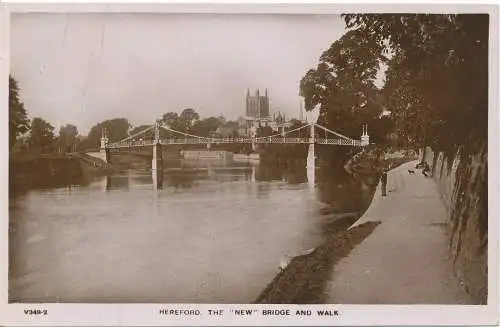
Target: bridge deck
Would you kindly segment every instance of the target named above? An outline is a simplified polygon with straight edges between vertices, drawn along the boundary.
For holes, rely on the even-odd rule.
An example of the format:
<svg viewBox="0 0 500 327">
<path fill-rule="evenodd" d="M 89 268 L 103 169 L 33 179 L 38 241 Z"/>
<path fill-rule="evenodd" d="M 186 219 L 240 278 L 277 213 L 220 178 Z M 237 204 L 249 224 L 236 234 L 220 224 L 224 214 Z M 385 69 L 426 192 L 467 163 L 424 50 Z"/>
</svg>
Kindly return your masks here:
<svg viewBox="0 0 500 327">
<path fill-rule="evenodd" d="M 266 137 L 257 139 L 247 138 L 201 138 L 197 139 L 193 138 L 173 139 L 160 139 L 160 145 L 178 145 L 201 144 L 253 144 L 251 143 L 260 144 L 314 144 L 336 145 L 353 146 L 361 146 L 361 142 L 357 140 L 348 140 L 336 138 L 301 138 Z M 110 149 L 139 147 L 148 146 L 152 146 L 156 142 L 153 140 L 146 140 L 142 141 L 133 141 L 121 142 L 109 145 Z"/>
</svg>

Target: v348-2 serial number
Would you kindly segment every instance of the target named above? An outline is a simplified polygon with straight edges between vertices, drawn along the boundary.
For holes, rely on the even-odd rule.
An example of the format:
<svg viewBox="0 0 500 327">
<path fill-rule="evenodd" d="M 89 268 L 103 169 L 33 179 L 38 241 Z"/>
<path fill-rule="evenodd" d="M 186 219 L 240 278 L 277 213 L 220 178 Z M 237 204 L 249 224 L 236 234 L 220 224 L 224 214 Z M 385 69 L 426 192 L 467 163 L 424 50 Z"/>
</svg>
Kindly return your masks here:
<svg viewBox="0 0 500 327">
<path fill-rule="evenodd" d="M 48 311 L 47 310 L 35 309 L 36 310 L 30 309 L 25 309 L 24 312 L 25 315 L 47 315 L 48 313 Z"/>
</svg>

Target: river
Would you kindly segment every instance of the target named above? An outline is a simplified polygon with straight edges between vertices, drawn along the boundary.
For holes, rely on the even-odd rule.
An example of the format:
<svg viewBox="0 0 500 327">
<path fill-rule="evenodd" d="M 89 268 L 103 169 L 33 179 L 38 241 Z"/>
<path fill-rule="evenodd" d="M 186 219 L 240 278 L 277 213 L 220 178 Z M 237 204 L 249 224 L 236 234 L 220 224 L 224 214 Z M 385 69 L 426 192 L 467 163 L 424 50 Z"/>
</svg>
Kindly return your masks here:
<svg viewBox="0 0 500 327">
<path fill-rule="evenodd" d="M 93 179 L 84 184 L 30 191 L 11 197 L 9 208 L 10 215 L 9 234 L 10 251 L 9 296 L 11 302 L 87 302 L 98 303 L 115 302 L 210 303 L 251 303 L 276 274 L 281 259 L 286 255 L 296 255 L 320 244 L 328 232 L 326 224 L 336 219 L 338 213 L 363 211 L 370 200 L 370 192 L 342 170 L 325 167 L 306 170 L 305 163 L 290 164 L 285 167 L 262 163 L 227 163 L 179 162 L 164 171 L 162 187 L 156 189 L 150 172 L 126 171 Z"/>
</svg>

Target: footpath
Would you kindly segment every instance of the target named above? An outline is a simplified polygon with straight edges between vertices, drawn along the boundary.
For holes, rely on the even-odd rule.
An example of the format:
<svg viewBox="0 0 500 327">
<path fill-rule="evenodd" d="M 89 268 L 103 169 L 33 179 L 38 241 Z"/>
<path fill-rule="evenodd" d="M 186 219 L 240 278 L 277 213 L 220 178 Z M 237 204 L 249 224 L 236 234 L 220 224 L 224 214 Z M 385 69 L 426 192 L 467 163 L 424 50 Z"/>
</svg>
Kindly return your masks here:
<svg viewBox="0 0 500 327">
<path fill-rule="evenodd" d="M 448 252 L 448 241 L 446 225 L 447 219 L 446 209 L 441 200 L 436 184 L 432 178 L 426 178 L 415 167 L 417 160 L 400 166 L 388 172 L 387 196 L 382 197 L 380 184 L 369 208 L 353 227 L 368 222 L 380 222 L 373 232 L 346 257 L 340 260 L 335 266 L 326 291 L 327 303 L 358 304 L 473 304 L 471 299 L 461 286 L 453 272 L 452 261 Z M 408 169 L 414 170 L 416 174 L 409 174 Z"/>
</svg>

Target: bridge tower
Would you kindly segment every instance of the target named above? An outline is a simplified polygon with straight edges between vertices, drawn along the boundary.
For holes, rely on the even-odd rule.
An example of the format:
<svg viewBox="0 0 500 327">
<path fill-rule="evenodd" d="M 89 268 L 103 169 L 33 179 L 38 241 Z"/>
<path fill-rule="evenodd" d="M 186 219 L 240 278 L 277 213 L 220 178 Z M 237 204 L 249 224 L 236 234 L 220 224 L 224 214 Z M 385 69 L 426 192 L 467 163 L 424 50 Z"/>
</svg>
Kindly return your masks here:
<svg viewBox="0 0 500 327">
<path fill-rule="evenodd" d="M 100 151 L 102 155 L 102 158 L 107 164 L 110 160 L 110 150 L 108 146 L 109 144 L 109 140 L 107 136 L 107 133 L 106 129 L 103 129 L 101 134 L 100 145 Z"/>
<path fill-rule="evenodd" d="M 315 140 L 315 126 L 316 124 L 314 122 L 310 124 L 310 132 L 309 143 L 311 147 L 311 144 L 314 148 Z"/>
<path fill-rule="evenodd" d="M 362 128 L 361 142 L 361 146 L 365 146 L 369 145 L 369 136 L 367 132 L 367 125 L 363 125 Z"/>
<path fill-rule="evenodd" d="M 252 141 L 252 151 L 255 151 L 257 148 L 256 142 L 255 141 L 257 129 L 257 127 L 253 124 L 250 130 L 250 134 Z"/>
<path fill-rule="evenodd" d="M 312 155 L 313 158 L 315 158 L 315 125 L 317 125 L 313 122 L 310 126 L 310 130 L 309 147 L 309 154 Z"/>
<path fill-rule="evenodd" d="M 315 181 L 315 165 L 316 161 L 315 152 L 315 124 L 313 121 L 310 125 L 310 129 L 309 146 L 307 159 L 306 166 L 308 183 L 311 191 L 314 191 Z"/>
<path fill-rule="evenodd" d="M 152 170 L 153 172 L 162 170 L 162 151 L 160 137 L 160 122 L 157 121 L 154 126 L 154 134 L 153 151 L 152 166 Z"/>
</svg>

